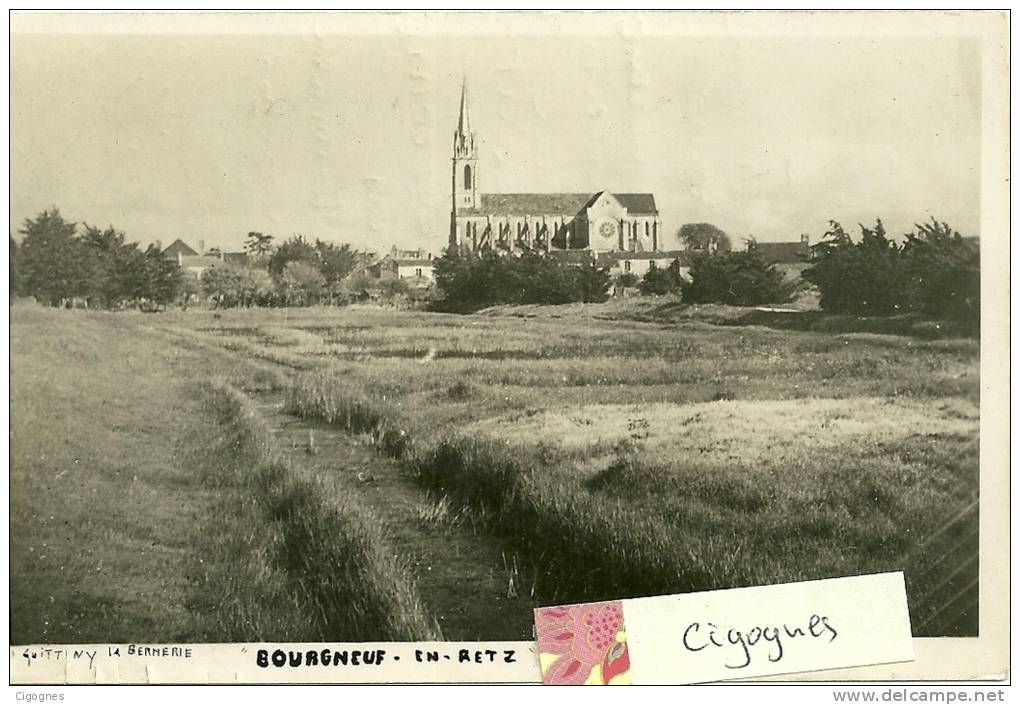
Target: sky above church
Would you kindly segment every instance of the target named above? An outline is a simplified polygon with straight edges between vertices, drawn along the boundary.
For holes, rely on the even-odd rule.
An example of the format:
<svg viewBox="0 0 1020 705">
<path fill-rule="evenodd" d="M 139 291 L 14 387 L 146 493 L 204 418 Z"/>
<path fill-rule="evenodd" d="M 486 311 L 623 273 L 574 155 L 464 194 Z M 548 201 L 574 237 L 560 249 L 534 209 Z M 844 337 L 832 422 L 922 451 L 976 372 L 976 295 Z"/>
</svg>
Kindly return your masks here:
<svg viewBox="0 0 1020 705">
<path fill-rule="evenodd" d="M 881 217 L 894 235 L 933 215 L 972 236 L 980 227 L 981 69 L 978 42 L 959 38 L 845 33 L 752 36 L 745 31 L 686 32 L 684 22 L 637 22 L 621 16 L 593 23 L 560 21 L 525 28 L 493 18 L 432 18 L 419 24 L 335 17 L 325 26 L 306 23 L 277 34 L 270 23 L 227 33 L 191 31 L 187 23 L 151 22 L 146 32 L 13 34 L 11 46 L 12 96 L 11 232 L 17 232 L 25 218 L 56 205 L 69 220 L 119 228 L 131 239 L 239 248 L 249 230 L 348 242 L 359 248 L 426 247 L 437 253 L 446 243 L 450 219 L 451 153 L 463 77 L 467 78 L 472 124 L 481 147 L 477 178 L 482 192 L 653 192 L 667 233 L 688 222 L 712 222 L 739 240 L 779 241 L 821 236 L 831 218 L 849 226 Z"/>
</svg>

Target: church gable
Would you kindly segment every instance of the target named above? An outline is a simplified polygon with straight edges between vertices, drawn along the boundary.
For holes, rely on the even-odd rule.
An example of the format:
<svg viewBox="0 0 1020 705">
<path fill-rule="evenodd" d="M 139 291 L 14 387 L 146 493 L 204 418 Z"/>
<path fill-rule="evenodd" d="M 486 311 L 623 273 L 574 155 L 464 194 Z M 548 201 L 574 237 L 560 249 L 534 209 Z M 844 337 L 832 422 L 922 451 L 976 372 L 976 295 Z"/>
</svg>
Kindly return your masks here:
<svg viewBox="0 0 1020 705">
<path fill-rule="evenodd" d="M 609 218 L 618 220 L 628 215 L 627 209 L 610 191 L 601 191 L 594 196 L 590 201 L 586 210 L 589 220 L 594 222 L 604 218 Z"/>
</svg>

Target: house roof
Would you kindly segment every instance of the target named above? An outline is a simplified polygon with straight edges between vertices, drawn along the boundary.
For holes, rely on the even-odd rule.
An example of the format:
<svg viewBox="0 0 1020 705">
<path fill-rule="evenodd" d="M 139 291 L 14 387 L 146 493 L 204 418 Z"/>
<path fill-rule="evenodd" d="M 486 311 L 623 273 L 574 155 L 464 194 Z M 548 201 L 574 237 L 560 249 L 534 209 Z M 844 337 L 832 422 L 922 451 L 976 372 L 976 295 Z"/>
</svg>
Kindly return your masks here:
<svg viewBox="0 0 1020 705">
<path fill-rule="evenodd" d="M 617 251 L 600 253 L 596 262 L 598 266 L 610 266 L 618 262 L 628 260 L 632 261 L 639 260 L 667 260 L 671 262 L 676 259 L 680 259 L 682 265 L 689 264 L 690 256 L 691 253 L 683 250 L 672 250 L 670 251 L 653 251 L 635 252 Z"/>
<path fill-rule="evenodd" d="M 165 256 L 170 257 L 177 257 L 178 254 L 185 256 L 195 256 L 199 254 L 179 238 L 178 238 L 162 251 Z"/>
<path fill-rule="evenodd" d="M 792 242 L 759 242 L 755 244 L 755 250 L 768 264 L 784 264 L 801 263 L 804 256 L 810 254 L 810 245 L 801 241 Z"/>
<path fill-rule="evenodd" d="M 223 261 L 218 257 L 206 255 L 204 256 L 182 256 L 180 259 L 180 267 L 211 267 L 219 264 Z"/>
<path fill-rule="evenodd" d="M 434 266 L 435 260 L 431 259 L 409 258 L 392 258 L 391 260 L 398 266 L 430 267 Z"/>
<path fill-rule="evenodd" d="M 247 252 L 228 252 L 223 254 L 223 261 L 228 263 L 242 265 L 247 265 L 249 257 Z"/>
<path fill-rule="evenodd" d="M 551 250 L 547 253 L 550 257 L 569 264 L 587 264 L 593 262 L 593 253 L 588 250 Z"/>
<path fill-rule="evenodd" d="M 413 249 L 401 249 L 393 246 L 388 254 L 388 257 L 402 259 L 427 259 L 431 258 L 429 251 L 423 248 Z"/>
<path fill-rule="evenodd" d="M 584 193 L 480 194 L 480 207 L 474 211 L 481 214 L 502 215 L 574 215 L 589 206 L 602 191 L 594 194 Z M 612 194 L 633 215 L 653 215 L 657 213 L 653 193 L 623 194 Z"/>
<path fill-rule="evenodd" d="M 682 250 L 634 252 L 620 251 L 614 251 L 600 252 L 596 254 L 589 250 L 550 250 L 547 255 L 569 264 L 587 264 L 594 261 L 597 267 L 610 267 L 619 262 L 627 260 L 635 261 L 642 260 L 672 261 L 679 258 L 684 265 L 689 263 L 690 253 Z"/>
</svg>

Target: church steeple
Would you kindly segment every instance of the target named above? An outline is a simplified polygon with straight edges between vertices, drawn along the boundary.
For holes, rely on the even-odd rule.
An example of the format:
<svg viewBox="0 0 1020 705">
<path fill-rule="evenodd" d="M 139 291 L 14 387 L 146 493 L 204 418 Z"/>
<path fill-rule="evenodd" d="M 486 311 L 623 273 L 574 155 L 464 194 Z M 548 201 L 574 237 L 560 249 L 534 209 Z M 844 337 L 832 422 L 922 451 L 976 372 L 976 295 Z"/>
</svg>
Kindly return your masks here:
<svg viewBox="0 0 1020 705">
<path fill-rule="evenodd" d="M 457 128 L 454 135 L 453 153 L 452 206 L 454 218 L 459 211 L 478 209 L 479 203 L 478 188 L 476 135 L 472 130 L 466 83 L 466 78 L 462 85 L 462 90 Z M 451 238 L 456 237 L 455 233 L 451 231 Z"/>
<path fill-rule="evenodd" d="M 473 157 L 475 154 L 475 135 L 471 128 L 470 111 L 467 94 L 466 77 L 462 84 L 462 91 L 458 123 L 454 138 L 454 157 Z"/>
</svg>

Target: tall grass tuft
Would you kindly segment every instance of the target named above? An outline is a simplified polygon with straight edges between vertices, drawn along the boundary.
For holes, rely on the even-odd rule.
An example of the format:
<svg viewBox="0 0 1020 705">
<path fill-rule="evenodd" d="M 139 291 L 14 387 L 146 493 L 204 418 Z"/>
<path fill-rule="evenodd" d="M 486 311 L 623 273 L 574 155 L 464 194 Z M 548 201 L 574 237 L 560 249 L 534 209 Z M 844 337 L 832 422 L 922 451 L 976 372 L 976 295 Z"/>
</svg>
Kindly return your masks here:
<svg viewBox="0 0 1020 705">
<path fill-rule="evenodd" d="M 469 507 L 512 547 L 532 559 L 536 583 L 532 590 L 545 598 L 560 601 L 581 601 L 698 590 L 719 580 L 740 580 L 737 575 L 713 576 L 704 569 L 705 563 L 659 523 L 619 502 L 601 501 L 571 486 L 546 483 L 534 478 L 534 459 L 527 450 L 496 441 L 468 438 L 447 439 L 416 459 L 415 468 L 421 481 L 431 490 L 444 493 L 457 505 Z"/>
</svg>

